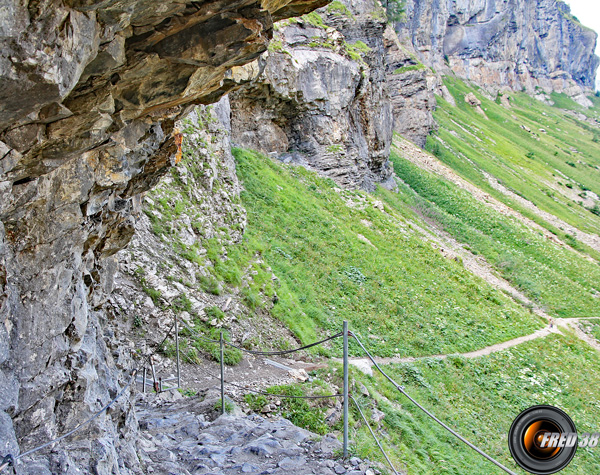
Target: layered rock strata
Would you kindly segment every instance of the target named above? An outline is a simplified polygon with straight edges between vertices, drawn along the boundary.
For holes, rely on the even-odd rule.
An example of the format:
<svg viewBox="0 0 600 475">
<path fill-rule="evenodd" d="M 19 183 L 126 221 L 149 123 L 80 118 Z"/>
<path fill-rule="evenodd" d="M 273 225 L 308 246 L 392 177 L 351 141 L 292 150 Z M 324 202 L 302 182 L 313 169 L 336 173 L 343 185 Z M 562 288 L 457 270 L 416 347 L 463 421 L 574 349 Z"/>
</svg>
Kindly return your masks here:
<svg viewBox="0 0 600 475">
<path fill-rule="evenodd" d="M 130 241 L 140 206 L 139 194 L 153 186 L 178 157 L 174 122 L 185 115 L 189 104 L 214 102 L 236 85 L 238 69 L 264 52 L 272 35 L 273 22 L 324 5 L 322 0 L 262 0 L 182 2 L 118 1 L 71 1 L 43 0 L 39 2 L 9 2 L 0 15 L 0 320 L 0 451 L 16 454 L 70 429 L 111 399 L 119 390 L 134 365 L 132 354 L 104 306 L 118 265 L 114 255 Z M 126 397 L 68 444 L 62 444 L 49 455 L 41 452 L 28 460 L 19 473 L 134 473 L 140 470 L 132 441 L 137 427 Z"/>
<path fill-rule="evenodd" d="M 385 55 L 383 36 L 386 24 L 385 14 L 378 3 L 369 1 L 336 3 L 299 20 L 280 22 L 269 50 L 259 59 L 260 77 L 231 96 L 233 141 L 242 146 L 263 151 L 285 161 L 301 164 L 331 178 L 344 187 L 373 190 L 376 183 L 386 182 L 392 174 L 388 160 L 393 120 L 391 106 L 385 85 Z"/>
<path fill-rule="evenodd" d="M 600 60 L 594 54 L 597 37 L 595 32 L 585 27 L 571 15 L 569 6 L 559 0 L 476 0 L 472 1 L 440 0 L 406 0 L 406 21 L 396 28 L 415 48 L 422 62 L 440 72 L 451 71 L 496 93 L 503 86 L 509 86 L 514 90 L 524 89 L 533 95 L 538 87 L 547 92 L 563 92 L 585 105 L 590 105 L 586 96 L 594 86 L 595 76 Z"/>
</svg>

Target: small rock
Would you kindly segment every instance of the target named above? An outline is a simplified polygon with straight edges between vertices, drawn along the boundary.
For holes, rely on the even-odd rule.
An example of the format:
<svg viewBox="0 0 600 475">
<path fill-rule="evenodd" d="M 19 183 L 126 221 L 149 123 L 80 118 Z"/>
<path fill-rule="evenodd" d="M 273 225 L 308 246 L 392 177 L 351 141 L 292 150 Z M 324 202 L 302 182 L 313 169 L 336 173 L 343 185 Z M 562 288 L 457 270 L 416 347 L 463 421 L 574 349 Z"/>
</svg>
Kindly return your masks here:
<svg viewBox="0 0 600 475">
<path fill-rule="evenodd" d="M 382 412 L 375 408 L 373 408 L 372 413 L 371 419 L 373 422 L 378 423 L 385 418 L 385 413 Z"/>
<path fill-rule="evenodd" d="M 465 102 L 474 107 L 482 106 L 481 105 L 481 101 L 471 92 L 465 96 Z"/>
<path fill-rule="evenodd" d="M 305 382 L 309 377 L 305 370 L 303 369 L 295 369 L 291 371 L 290 370 L 290 375 L 295 379 L 300 382 Z"/>
<path fill-rule="evenodd" d="M 256 466 L 246 462 L 246 463 L 243 464 L 241 468 L 242 473 L 252 473 L 257 472 L 260 470 L 259 467 Z"/>
<path fill-rule="evenodd" d="M 355 360 L 350 360 L 349 363 L 357 368 L 363 373 L 369 376 L 373 376 L 373 373 L 370 361 L 366 359 L 359 359 Z M 367 393 L 368 395 L 368 390 Z"/>
<path fill-rule="evenodd" d="M 339 464 L 334 467 L 334 469 L 335 473 L 339 475 L 345 474 L 346 472 L 346 471 L 345 467 Z"/>
</svg>

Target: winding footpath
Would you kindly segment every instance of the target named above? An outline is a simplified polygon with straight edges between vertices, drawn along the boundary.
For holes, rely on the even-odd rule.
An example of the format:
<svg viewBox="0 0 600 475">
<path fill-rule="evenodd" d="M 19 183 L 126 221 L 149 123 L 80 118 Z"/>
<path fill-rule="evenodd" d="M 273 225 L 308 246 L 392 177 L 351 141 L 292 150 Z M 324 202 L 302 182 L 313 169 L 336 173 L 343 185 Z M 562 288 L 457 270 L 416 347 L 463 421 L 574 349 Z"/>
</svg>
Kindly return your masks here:
<svg viewBox="0 0 600 475">
<path fill-rule="evenodd" d="M 460 356 L 466 358 L 474 358 L 489 355 L 521 344 L 530 341 L 542 338 L 554 333 L 559 335 L 561 332 L 560 327 L 573 329 L 578 338 L 585 342 L 595 349 L 600 352 L 600 343 L 592 336 L 586 333 L 580 328 L 578 324 L 580 320 L 592 320 L 599 319 L 597 316 L 583 319 L 576 318 L 572 319 L 555 319 L 555 324 L 552 328 L 546 327 L 531 334 L 486 347 L 475 351 L 464 353 L 460 353 L 442 354 L 418 357 L 373 357 L 379 365 L 408 363 L 430 358 L 445 359 L 451 356 Z M 373 363 L 366 358 L 350 358 L 348 362 L 360 368 L 371 367 Z"/>
</svg>

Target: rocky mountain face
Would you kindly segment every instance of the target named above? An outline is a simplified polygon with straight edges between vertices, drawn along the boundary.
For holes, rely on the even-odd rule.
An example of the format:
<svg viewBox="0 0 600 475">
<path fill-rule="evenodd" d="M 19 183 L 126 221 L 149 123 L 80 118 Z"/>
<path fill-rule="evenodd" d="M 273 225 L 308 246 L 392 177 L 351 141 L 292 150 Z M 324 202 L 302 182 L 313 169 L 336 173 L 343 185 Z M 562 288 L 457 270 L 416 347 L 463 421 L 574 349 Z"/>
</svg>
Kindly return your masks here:
<svg viewBox="0 0 600 475">
<path fill-rule="evenodd" d="M 239 68 L 265 51 L 272 34 L 273 22 L 324 5 L 322 0 L 205 1 L 196 3 L 131 1 L 47 1 L 30 3 L 10 1 L 0 14 L 0 387 L 0 452 L 17 454 L 70 429 L 117 394 L 134 365 L 132 348 L 121 344 L 117 326 L 104 308 L 117 268 L 116 253 L 127 245 L 133 235 L 135 216 L 140 210 L 140 193 L 152 187 L 178 158 L 174 122 L 188 111 L 186 105 L 214 102 L 236 85 Z M 58 447 L 51 456 L 35 454 L 19 473 L 81 473 L 127 473 L 140 471 L 134 445 L 137 424 L 126 397 L 70 444 Z"/>
<path fill-rule="evenodd" d="M 559 0 L 406 0 L 406 21 L 396 27 L 401 37 L 414 46 L 421 61 L 439 72 L 450 71 L 496 93 L 503 86 L 509 86 L 514 90 L 524 89 L 533 95 L 537 87 L 546 92 L 564 92 L 582 104 L 589 105 L 585 93 L 594 87 L 595 74 L 600 61 L 594 54 L 597 37 L 595 32 L 583 26 L 571 15 L 568 5 Z"/>
<path fill-rule="evenodd" d="M 386 86 L 384 34 L 387 21 L 379 2 L 369 1 L 336 2 L 299 20 L 284 21 L 277 24 L 274 38 L 267 52 L 260 58 L 258 66 L 262 72 L 258 78 L 231 96 L 233 141 L 242 146 L 263 151 L 284 161 L 303 165 L 331 178 L 344 187 L 372 190 L 376 183 L 386 182 L 392 174 L 388 160 L 393 124 L 392 108 Z"/>
<path fill-rule="evenodd" d="M 393 129 L 422 144 L 433 123 L 434 92 L 445 93 L 438 76 L 422 64 L 453 71 L 483 85 L 505 84 L 534 91 L 536 87 L 567 92 L 585 102 L 580 93 L 590 85 L 598 60 L 590 53 L 596 36 L 574 22 L 564 5 L 552 0 L 528 3 L 523 0 L 454 2 L 443 0 L 407 0 L 407 29 L 400 29 L 403 45 L 387 25 L 382 8 L 370 0 L 336 2 L 303 19 L 283 21 L 325 6 L 327 0 L 203 0 L 198 2 L 131 0 L 43 0 L 35 2 L 7 1 L 0 13 L 0 455 L 23 452 L 72 428 L 111 400 L 122 388 L 146 348 L 138 348 L 129 335 L 135 323 L 155 321 L 160 332 L 174 308 L 183 315 L 188 307 L 208 319 L 207 307 L 243 309 L 243 295 L 221 293 L 212 271 L 227 261 L 228 244 L 240 242 L 246 221 L 228 141 L 266 151 L 283 160 L 302 164 L 327 175 L 345 187 L 371 189 L 391 178 L 388 156 Z M 139 432 L 130 397 L 125 397 L 77 436 L 47 452 L 36 453 L 18 468 L 20 474 L 142 473 L 136 442 Z M 238 279 L 250 279 L 253 272 L 271 278 L 258 258 Z M 246 84 L 244 89 L 231 95 L 231 111 L 226 99 L 211 109 L 194 107 L 218 102 L 224 94 Z M 144 281 L 161 295 L 144 291 Z"/>
<path fill-rule="evenodd" d="M 423 148 L 428 134 L 437 127 L 433 115 L 436 105 L 435 94 L 439 95 L 451 103 L 455 102 L 452 96 L 444 85 L 440 75 L 420 62 L 414 49 L 409 43 L 401 43 L 396 32 L 389 25 L 384 34 L 386 74 L 386 81 L 393 109 L 394 131 Z"/>
<path fill-rule="evenodd" d="M 290 333 L 282 331 L 267 311 L 255 312 L 248 308 L 246 292 L 251 284 L 260 290 L 265 290 L 255 283 L 257 273 L 264 275 L 273 293 L 267 297 L 263 291 L 257 297 L 263 299 L 267 310 L 278 297 L 272 285 L 276 278 L 258 255 L 244 268 L 233 267 L 228 258 L 232 247 L 241 243 L 246 225 L 246 212 L 239 197 L 241 189 L 231 152 L 229 99 L 226 95 L 215 105 L 199 106 L 178 124 L 184 134 L 182 161 L 163 177 L 155 187 L 145 195 L 141 206 L 142 212 L 136 219 L 134 235 L 127 248 L 117 254 L 119 265 L 114 291 L 109 298 L 108 307 L 115 318 L 126 323 L 128 338 L 145 353 L 153 352 L 172 326 L 174 314 L 192 326 L 194 317 L 203 322 L 207 328 L 226 330 L 232 340 L 240 344 L 249 341 L 262 344 L 266 341 L 284 341 L 291 346 L 296 344 Z M 157 371 L 174 371 L 174 360 L 157 356 Z M 196 360 L 197 350 L 189 349 Z"/>
</svg>

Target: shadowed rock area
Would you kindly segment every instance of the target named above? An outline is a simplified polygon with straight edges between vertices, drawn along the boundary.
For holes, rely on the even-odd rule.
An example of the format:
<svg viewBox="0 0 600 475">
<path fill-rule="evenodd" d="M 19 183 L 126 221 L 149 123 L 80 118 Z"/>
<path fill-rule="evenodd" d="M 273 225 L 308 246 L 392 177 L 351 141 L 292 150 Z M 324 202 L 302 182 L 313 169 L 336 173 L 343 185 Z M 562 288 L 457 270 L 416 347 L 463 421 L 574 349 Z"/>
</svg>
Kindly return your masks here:
<svg viewBox="0 0 600 475">
<path fill-rule="evenodd" d="M 0 383 L 3 391 L 0 400 L 0 451 L 16 455 L 64 432 L 106 404 L 117 393 L 135 365 L 131 350 L 104 309 L 117 267 L 114 255 L 131 240 L 140 203 L 139 194 L 153 186 L 175 161 L 177 149 L 173 123 L 188 112 L 188 105 L 214 102 L 236 85 L 236 70 L 265 51 L 272 34 L 273 21 L 309 11 L 326 3 L 322 0 L 204 1 L 195 3 L 134 1 L 61 1 L 29 2 L 10 1 L 0 17 L 0 322 Z M 38 453 L 28 465 L 34 473 L 138 473 L 139 467 L 133 443 L 138 426 L 126 397 L 69 443 L 57 447 L 50 456 Z"/>
</svg>

